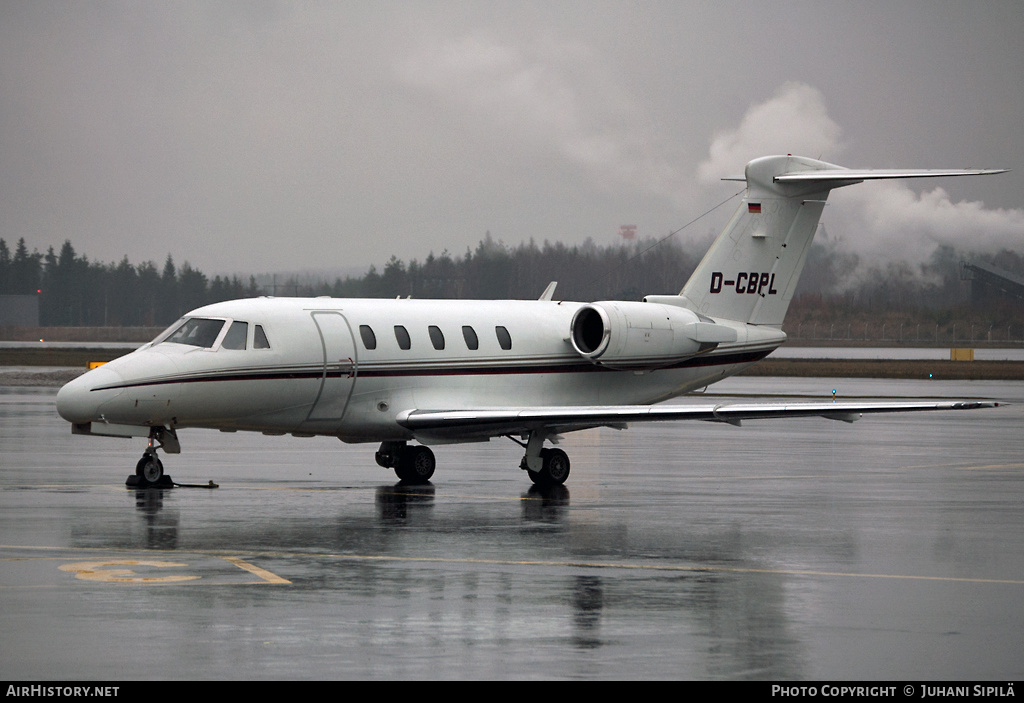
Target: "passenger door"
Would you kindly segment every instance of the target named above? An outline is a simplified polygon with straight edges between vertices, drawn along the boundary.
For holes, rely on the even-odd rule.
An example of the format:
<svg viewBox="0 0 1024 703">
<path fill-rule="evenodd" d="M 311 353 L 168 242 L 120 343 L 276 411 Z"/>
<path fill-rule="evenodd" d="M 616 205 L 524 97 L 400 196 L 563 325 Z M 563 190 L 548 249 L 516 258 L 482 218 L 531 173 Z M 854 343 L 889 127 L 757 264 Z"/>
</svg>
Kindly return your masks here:
<svg viewBox="0 0 1024 703">
<path fill-rule="evenodd" d="M 358 368 L 354 336 L 348 321 L 342 313 L 335 311 L 313 311 L 311 315 L 318 331 L 323 353 L 323 372 L 320 391 L 302 428 L 310 431 L 333 429 L 340 425 L 353 391 Z"/>
</svg>

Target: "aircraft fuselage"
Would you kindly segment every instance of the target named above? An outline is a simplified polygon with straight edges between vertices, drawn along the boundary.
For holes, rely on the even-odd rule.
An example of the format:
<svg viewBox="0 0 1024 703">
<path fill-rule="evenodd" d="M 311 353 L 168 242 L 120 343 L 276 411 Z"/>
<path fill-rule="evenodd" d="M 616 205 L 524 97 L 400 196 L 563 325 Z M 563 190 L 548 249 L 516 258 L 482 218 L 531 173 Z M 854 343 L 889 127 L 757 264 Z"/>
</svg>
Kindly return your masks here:
<svg viewBox="0 0 1024 703">
<path fill-rule="evenodd" d="M 709 345 L 671 343 L 671 338 L 686 338 L 681 327 L 698 319 L 689 311 L 657 304 L 631 303 L 652 310 L 655 321 L 621 321 L 637 349 L 654 349 L 649 355 L 634 353 L 618 362 L 584 358 L 571 342 L 571 324 L 582 303 L 543 301 L 488 301 L 259 298 L 214 304 L 192 311 L 185 318 L 215 321 L 220 327 L 209 346 L 159 340 L 80 377 L 60 391 L 57 404 L 63 417 L 74 423 L 107 423 L 136 426 L 202 427 L 219 429 L 336 436 L 349 443 L 414 439 L 413 433 L 395 422 L 400 412 L 415 408 L 443 409 L 500 407 L 629 405 L 654 403 L 708 385 L 766 356 L 785 339 L 777 330 L 740 331 L 736 343 Z M 245 322 L 244 343 L 227 343 L 232 323 Z M 257 325 L 266 341 L 257 342 Z"/>
</svg>

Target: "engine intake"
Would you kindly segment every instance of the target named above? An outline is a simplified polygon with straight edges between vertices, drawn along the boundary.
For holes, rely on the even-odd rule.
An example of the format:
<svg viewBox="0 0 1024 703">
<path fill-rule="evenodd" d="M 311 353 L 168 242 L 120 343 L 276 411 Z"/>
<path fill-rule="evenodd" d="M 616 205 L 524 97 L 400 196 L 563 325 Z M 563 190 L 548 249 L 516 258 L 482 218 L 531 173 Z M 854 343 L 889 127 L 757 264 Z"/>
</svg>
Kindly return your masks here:
<svg viewBox="0 0 1024 703">
<path fill-rule="evenodd" d="M 608 316 L 603 308 L 594 306 L 584 306 L 574 316 L 572 322 L 572 342 L 576 351 L 586 358 L 595 358 L 601 356 L 607 348 L 610 338 L 611 329 Z"/>
</svg>

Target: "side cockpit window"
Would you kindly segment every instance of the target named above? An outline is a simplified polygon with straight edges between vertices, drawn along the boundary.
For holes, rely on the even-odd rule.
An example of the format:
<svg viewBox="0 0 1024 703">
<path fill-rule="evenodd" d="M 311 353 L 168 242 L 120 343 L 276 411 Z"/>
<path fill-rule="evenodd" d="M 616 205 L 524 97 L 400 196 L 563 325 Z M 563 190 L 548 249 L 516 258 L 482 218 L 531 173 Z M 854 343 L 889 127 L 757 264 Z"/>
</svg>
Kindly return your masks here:
<svg viewBox="0 0 1024 703">
<path fill-rule="evenodd" d="M 202 318 L 186 318 L 178 325 L 170 329 L 158 337 L 152 342 L 154 346 L 161 343 L 173 343 L 193 346 L 201 348 L 211 348 L 217 339 L 225 323 L 225 320 Z"/>
<path fill-rule="evenodd" d="M 248 334 L 248 323 L 241 321 L 234 321 L 229 328 L 221 344 L 221 348 L 232 350 L 244 350 L 246 347 L 246 342 Z"/>
</svg>

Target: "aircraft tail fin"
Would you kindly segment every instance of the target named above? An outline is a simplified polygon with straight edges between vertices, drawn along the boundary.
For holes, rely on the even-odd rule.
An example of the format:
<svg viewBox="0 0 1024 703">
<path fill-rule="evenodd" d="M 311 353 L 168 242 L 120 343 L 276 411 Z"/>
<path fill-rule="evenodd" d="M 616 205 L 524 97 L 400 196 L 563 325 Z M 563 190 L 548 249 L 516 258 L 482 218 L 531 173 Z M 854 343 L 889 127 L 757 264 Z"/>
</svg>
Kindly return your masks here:
<svg viewBox="0 0 1024 703">
<path fill-rule="evenodd" d="M 809 158 L 792 156 L 769 156 L 750 161 L 745 168 L 746 193 L 740 205 L 680 293 L 687 307 L 704 315 L 760 325 L 781 326 L 794 293 L 829 193 L 831 189 L 877 179 L 978 175 L 1005 172 L 997 169 L 961 169 L 929 170 L 913 169 L 879 170 L 849 169 Z"/>
</svg>

